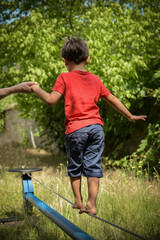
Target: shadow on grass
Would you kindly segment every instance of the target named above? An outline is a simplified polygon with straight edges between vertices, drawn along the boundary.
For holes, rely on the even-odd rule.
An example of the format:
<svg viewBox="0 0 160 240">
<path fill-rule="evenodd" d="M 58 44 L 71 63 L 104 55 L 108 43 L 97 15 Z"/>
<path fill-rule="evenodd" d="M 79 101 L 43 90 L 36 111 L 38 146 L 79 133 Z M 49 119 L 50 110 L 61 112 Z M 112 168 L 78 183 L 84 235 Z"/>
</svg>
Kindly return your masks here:
<svg viewBox="0 0 160 240">
<path fill-rule="evenodd" d="M 37 216 L 33 214 L 33 216 L 21 215 L 20 214 L 20 213 L 14 211 L 6 212 L 6 214 L 7 216 L 11 216 L 13 217 L 5 217 L 6 221 L 2 222 L 0 220 L 0 240 L 21 240 L 26 238 L 27 235 L 29 237 L 26 239 L 39 240 L 50 240 L 54 239 L 55 240 L 59 240 L 59 237 L 58 239 L 57 234 L 54 235 L 53 231 L 52 234 L 45 231 L 46 230 L 41 227 L 43 226 L 39 226 L 40 217 Z M 19 219 L 19 221 L 14 220 L 14 218 L 17 219 Z M 13 219 L 13 221 L 9 221 L 12 219 Z"/>
<path fill-rule="evenodd" d="M 20 232 L 24 230 L 22 230 L 23 222 L 23 218 L 21 214 L 20 213 L 13 210 L 9 211 L 6 211 L 5 213 L 5 217 L 0 219 L 0 240 L 18 239 L 17 237 L 20 233 Z"/>
<path fill-rule="evenodd" d="M 25 221 L 14 222 L 7 224 L 0 225 L 0 240 L 21 240 L 26 238 L 27 235 L 29 237 L 26 239 L 39 240 L 52 240 L 50 239 L 58 240 L 57 236 L 52 235 L 52 236 L 44 231 L 44 230 L 37 227 L 35 225 L 24 220 Z"/>
<path fill-rule="evenodd" d="M 10 219 L 14 218 L 21 219 L 22 221 L 23 218 L 22 213 L 19 211 L 15 211 L 15 209 L 9 211 L 5 211 L 5 216 L 7 216 L 3 219 L 6 219 L 7 222 L 7 218 L 9 219 L 12 218 Z M 1 223 L 1 218 L 0 221 Z"/>
</svg>

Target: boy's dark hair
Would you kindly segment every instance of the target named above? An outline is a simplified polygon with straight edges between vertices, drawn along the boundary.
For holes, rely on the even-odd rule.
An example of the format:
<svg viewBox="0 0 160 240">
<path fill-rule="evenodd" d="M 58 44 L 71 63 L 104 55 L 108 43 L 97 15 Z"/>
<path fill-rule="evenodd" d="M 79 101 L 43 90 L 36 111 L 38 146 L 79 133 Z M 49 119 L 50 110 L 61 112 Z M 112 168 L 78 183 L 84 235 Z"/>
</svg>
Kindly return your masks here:
<svg viewBox="0 0 160 240">
<path fill-rule="evenodd" d="M 89 55 L 89 51 L 86 43 L 81 39 L 69 38 L 64 44 L 63 49 L 62 47 L 61 54 L 62 58 L 66 59 L 66 60 L 75 62 L 77 64 L 81 64 L 79 63 L 86 61 Z"/>
</svg>

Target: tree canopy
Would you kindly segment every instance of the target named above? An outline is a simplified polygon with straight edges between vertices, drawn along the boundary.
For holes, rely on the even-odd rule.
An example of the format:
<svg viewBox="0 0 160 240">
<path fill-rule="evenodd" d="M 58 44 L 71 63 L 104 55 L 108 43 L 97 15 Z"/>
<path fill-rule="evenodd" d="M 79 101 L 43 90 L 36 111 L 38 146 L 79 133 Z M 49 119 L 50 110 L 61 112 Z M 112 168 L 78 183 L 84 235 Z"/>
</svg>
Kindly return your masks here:
<svg viewBox="0 0 160 240">
<path fill-rule="evenodd" d="M 126 155 L 135 155 L 134 160 L 139 164 L 143 158 L 142 166 L 145 170 L 147 162 L 153 167 L 160 171 L 158 159 L 160 146 L 159 113 L 160 90 L 159 86 L 160 74 L 160 4 L 158 0 L 148 1 L 132 1 L 94 0 L 86 1 L 70 0 L 66 1 L 62 0 L 22 1 L 13 0 L 11 1 L 2 1 L 1 7 L 0 44 L 0 87 L 4 87 L 19 83 L 23 81 L 37 81 L 44 90 L 50 92 L 59 74 L 66 70 L 60 56 L 60 51 L 65 40 L 69 37 L 79 37 L 84 39 L 88 45 L 90 54 L 90 62 L 86 69 L 98 75 L 108 89 L 123 102 L 126 107 L 134 114 L 144 114 L 148 115 L 148 119 L 146 123 L 139 122 L 134 125 L 130 123 L 122 116 L 110 107 L 102 100 L 99 101 L 100 112 L 103 118 L 105 124 L 106 144 L 105 156 L 115 159 L 123 158 L 123 165 L 127 164 L 124 157 Z M 64 100 L 62 100 L 53 108 L 49 108 L 33 95 L 17 95 L 16 97 L 20 108 L 23 112 L 24 116 L 33 117 L 43 126 L 51 139 L 57 141 L 60 147 L 64 149 L 64 109 L 63 111 Z M 133 144 L 135 141 L 136 149 L 130 149 L 129 143 Z M 141 137 L 139 140 L 135 137 L 140 133 Z"/>
</svg>

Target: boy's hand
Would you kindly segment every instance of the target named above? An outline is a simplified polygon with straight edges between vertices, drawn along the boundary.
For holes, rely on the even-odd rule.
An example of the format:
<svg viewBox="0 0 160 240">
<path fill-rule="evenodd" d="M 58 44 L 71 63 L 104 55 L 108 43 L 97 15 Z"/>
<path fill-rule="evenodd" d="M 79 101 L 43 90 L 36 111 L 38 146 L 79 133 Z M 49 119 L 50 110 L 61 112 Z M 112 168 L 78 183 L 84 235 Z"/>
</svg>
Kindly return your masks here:
<svg viewBox="0 0 160 240">
<path fill-rule="evenodd" d="M 23 82 L 15 86 L 13 87 L 15 87 L 15 91 L 18 93 L 27 93 L 28 94 L 33 92 L 32 87 L 32 86 L 36 85 L 34 86 L 39 85 L 35 82 Z"/>
<path fill-rule="evenodd" d="M 133 115 L 129 118 L 128 118 L 130 122 L 135 123 L 137 119 L 138 120 L 142 120 L 145 121 L 147 117 L 148 116 L 142 115 L 137 116 Z"/>
<path fill-rule="evenodd" d="M 36 84 L 31 86 L 33 92 L 37 92 L 36 91 L 39 87 L 38 83 Z"/>
<path fill-rule="evenodd" d="M 138 120 L 142 120 L 145 121 L 147 117 L 148 116 L 142 115 L 136 116 L 131 114 L 125 106 L 121 103 L 119 99 L 114 96 L 114 95 L 110 93 L 110 94 L 105 100 L 114 108 L 128 119 L 130 122 L 135 123 L 137 119 Z"/>
</svg>

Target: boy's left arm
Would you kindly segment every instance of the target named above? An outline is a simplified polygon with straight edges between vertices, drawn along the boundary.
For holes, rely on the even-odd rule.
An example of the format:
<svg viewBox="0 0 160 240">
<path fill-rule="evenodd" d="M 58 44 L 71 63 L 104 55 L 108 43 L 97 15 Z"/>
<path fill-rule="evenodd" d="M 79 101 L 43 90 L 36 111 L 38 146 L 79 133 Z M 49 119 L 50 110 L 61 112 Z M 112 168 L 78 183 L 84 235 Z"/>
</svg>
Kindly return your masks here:
<svg viewBox="0 0 160 240">
<path fill-rule="evenodd" d="M 109 96 L 104 99 L 115 109 L 123 115 L 130 121 L 133 123 L 135 123 L 136 120 L 141 120 L 145 121 L 147 117 L 148 116 L 142 115 L 136 116 L 131 114 L 125 106 L 121 103 L 119 99 L 114 96 L 113 94 L 109 94 Z"/>
</svg>

